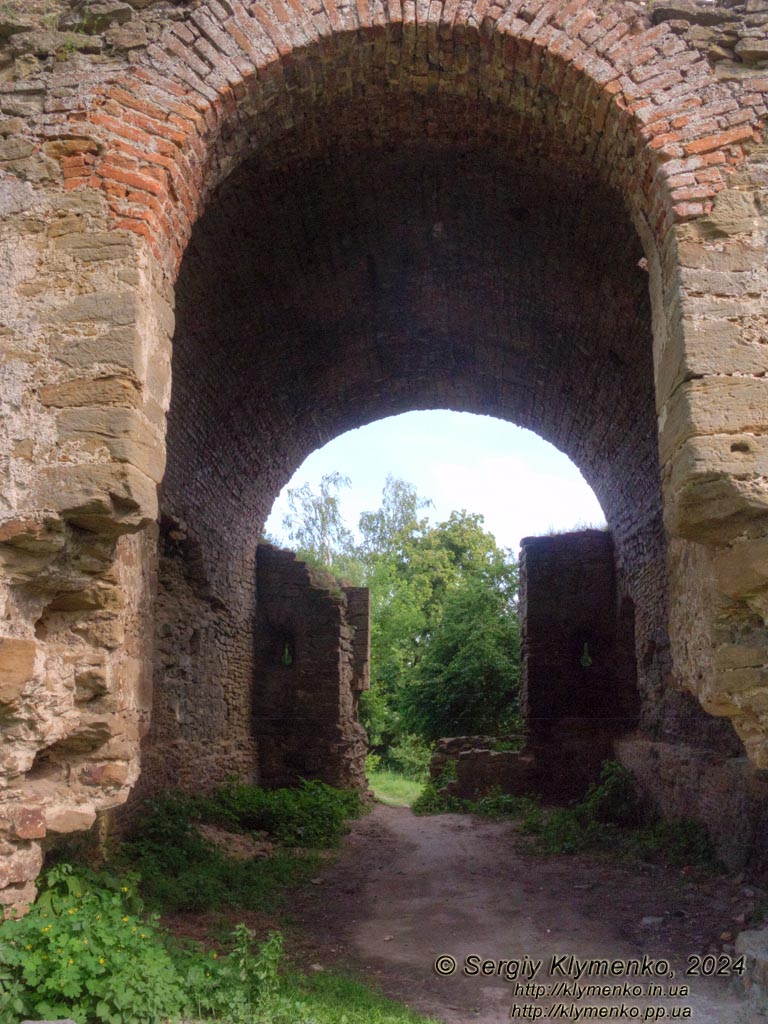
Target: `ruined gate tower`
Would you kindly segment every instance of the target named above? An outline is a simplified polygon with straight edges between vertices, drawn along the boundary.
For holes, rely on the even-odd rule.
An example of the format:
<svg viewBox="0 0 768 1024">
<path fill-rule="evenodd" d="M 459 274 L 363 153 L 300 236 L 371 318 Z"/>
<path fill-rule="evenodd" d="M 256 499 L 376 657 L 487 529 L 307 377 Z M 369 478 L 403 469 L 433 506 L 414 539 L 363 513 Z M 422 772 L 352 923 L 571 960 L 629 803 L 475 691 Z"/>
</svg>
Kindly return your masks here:
<svg viewBox="0 0 768 1024">
<path fill-rule="evenodd" d="M 24 12 L 0 18 L 0 271 L 1 284 L 0 712 L 2 716 L 0 900 L 10 907 L 30 900 L 46 836 L 90 826 L 98 812 L 124 801 L 138 777 L 140 737 L 149 730 L 153 697 L 171 734 L 152 735 L 144 761 L 170 776 L 185 759 L 205 764 L 208 778 L 236 770 L 257 778 L 260 755 L 253 728 L 256 543 L 273 498 L 306 454 L 343 430 L 409 408 L 443 407 L 503 416 L 537 431 L 572 456 L 599 497 L 614 535 L 617 591 L 633 602 L 643 742 L 708 750 L 727 760 L 733 791 L 745 795 L 768 764 L 766 609 L 768 476 L 766 364 L 766 4 L 761 0 L 661 3 L 555 0 L 50 0 L 40 21 Z M 169 676 L 160 650 L 170 637 L 184 670 Z M 663 773 L 646 773 L 661 805 L 672 798 Z"/>
</svg>

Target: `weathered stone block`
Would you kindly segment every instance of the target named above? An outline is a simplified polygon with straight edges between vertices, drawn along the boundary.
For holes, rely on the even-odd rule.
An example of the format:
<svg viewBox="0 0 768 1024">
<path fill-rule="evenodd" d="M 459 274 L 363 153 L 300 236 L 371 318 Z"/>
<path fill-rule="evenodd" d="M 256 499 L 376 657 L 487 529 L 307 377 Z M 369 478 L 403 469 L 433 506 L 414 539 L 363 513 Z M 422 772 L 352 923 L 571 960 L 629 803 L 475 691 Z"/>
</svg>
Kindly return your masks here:
<svg viewBox="0 0 768 1024">
<path fill-rule="evenodd" d="M 712 237 L 737 235 L 750 233 L 760 226 L 760 219 L 756 205 L 754 192 L 726 189 L 719 193 L 710 215 L 697 222 L 697 228 L 702 232 Z"/>
<path fill-rule="evenodd" d="M 89 33 L 101 33 L 115 23 L 120 24 L 127 22 L 133 17 L 134 11 L 130 5 L 119 0 L 103 0 L 96 2 L 89 0 L 86 4 L 78 4 L 76 9 L 64 15 L 59 21 L 59 28 L 85 31 Z"/>
<path fill-rule="evenodd" d="M 62 408 L 73 407 L 114 405 L 128 407 L 137 407 L 141 402 L 139 386 L 133 379 L 116 376 L 108 376 L 91 379 L 77 379 L 44 386 L 40 391 L 40 399 L 43 405 Z"/>
<path fill-rule="evenodd" d="M 76 51 L 99 53 L 103 48 L 103 41 L 100 36 L 68 31 L 61 32 L 53 29 L 16 33 L 12 38 L 11 44 L 14 55 L 32 54 L 36 56 L 63 55 Z"/>
<path fill-rule="evenodd" d="M 11 704 L 17 700 L 34 674 L 37 646 L 34 640 L 11 638 L 0 638 L 0 704 Z"/>
<path fill-rule="evenodd" d="M 58 323 L 109 322 L 118 325 L 126 325 L 134 323 L 137 317 L 136 297 L 132 293 L 124 291 L 102 291 L 80 296 L 54 312 L 52 319 Z"/>
<path fill-rule="evenodd" d="M 768 506 L 768 495 L 762 470 L 768 459 L 768 444 L 765 438 L 751 434 L 692 437 L 683 444 L 666 466 L 664 479 L 665 501 L 665 523 L 673 535 L 703 542 L 716 539 L 721 544 L 735 540 L 749 524 L 760 520 Z"/>
<path fill-rule="evenodd" d="M 43 810 L 38 808 L 21 808 L 13 814 L 12 820 L 13 834 L 18 838 L 24 840 L 43 838 L 46 834 L 45 816 Z"/>
<path fill-rule="evenodd" d="M 162 437 L 138 410 L 120 407 L 106 409 L 102 408 L 81 407 L 63 411 L 56 416 L 59 440 L 63 442 L 74 440 L 83 442 L 88 449 L 96 451 L 104 446 L 115 460 L 131 464 L 156 483 L 161 481 L 165 463 L 165 453 Z"/>
<path fill-rule="evenodd" d="M 737 377 L 718 377 L 684 382 L 675 392 L 665 407 L 660 418 L 660 453 L 663 464 L 689 439 L 698 435 L 726 434 L 736 432 L 762 434 L 768 424 L 768 380 Z"/>
<path fill-rule="evenodd" d="M 78 700 L 86 702 L 104 695 L 108 690 L 108 681 L 106 669 L 100 666 L 90 666 L 77 672 L 75 676 L 75 684 Z"/>
<path fill-rule="evenodd" d="M 38 471 L 33 497 L 37 507 L 56 510 L 67 520 L 82 528 L 115 536 L 125 532 L 140 528 L 157 517 L 157 497 L 156 484 L 132 465 L 118 462 L 108 465 L 98 464 L 46 467 Z"/>
<path fill-rule="evenodd" d="M 41 848 L 37 843 L 21 846 L 15 853 L 0 860 L 0 887 L 34 880 L 41 870 L 43 859 Z"/>
<path fill-rule="evenodd" d="M 46 809 L 46 825 L 49 832 L 64 834 L 76 831 L 83 831 L 89 829 L 95 821 L 97 815 L 93 806 L 81 805 L 79 807 L 55 806 Z"/>
<path fill-rule="evenodd" d="M 89 368 L 99 364 L 110 364 L 127 369 L 138 376 L 143 365 L 141 335 L 137 328 L 132 326 L 116 327 L 102 334 L 87 336 L 60 334 L 54 335 L 51 340 L 51 350 L 55 358 L 65 365 L 75 368 Z"/>
<path fill-rule="evenodd" d="M 88 765 L 84 767 L 80 775 L 80 780 L 84 785 L 96 787 L 109 787 L 122 786 L 127 782 L 129 775 L 129 769 L 126 763 L 110 762 L 109 763 Z"/>
<path fill-rule="evenodd" d="M 82 262 L 87 263 L 126 259 L 130 257 L 133 250 L 132 240 L 130 235 L 117 232 L 104 232 L 102 233 L 76 233 L 64 234 L 58 237 L 56 244 L 58 248 L 70 253 Z"/>
</svg>

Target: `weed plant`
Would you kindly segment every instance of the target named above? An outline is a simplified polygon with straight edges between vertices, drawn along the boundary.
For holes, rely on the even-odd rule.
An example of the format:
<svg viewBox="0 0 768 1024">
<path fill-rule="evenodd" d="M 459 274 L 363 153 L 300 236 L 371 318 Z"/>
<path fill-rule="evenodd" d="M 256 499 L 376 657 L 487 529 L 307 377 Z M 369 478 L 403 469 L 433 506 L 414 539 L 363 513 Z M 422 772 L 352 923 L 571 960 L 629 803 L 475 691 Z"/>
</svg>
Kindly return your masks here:
<svg viewBox="0 0 768 1024">
<path fill-rule="evenodd" d="M 224 956 L 196 945 L 182 946 L 153 919 L 144 917 L 134 878 L 58 864 L 41 879 L 41 895 L 25 917 L 0 924 L 0 1024 L 17 1024 L 21 1018 L 70 1018 L 78 1024 L 153 1024 L 183 1020 L 211 1024 L 382 1024 L 431 1024 L 417 1015 L 350 980 L 327 975 L 306 978 L 295 972 L 282 974 L 283 936 L 273 931 L 261 945 L 255 944 L 253 933 L 242 923 L 232 933 L 229 952 Z"/>
<path fill-rule="evenodd" d="M 153 908 L 166 911 L 201 911 L 230 906 L 272 911 L 280 907 L 285 889 L 305 881 L 319 870 L 319 856 L 314 850 L 338 845 L 347 818 L 360 814 L 361 806 L 357 793 L 335 789 L 320 782 L 305 782 L 299 788 L 268 790 L 232 781 L 207 798 L 169 792 L 145 802 L 130 838 L 124 843 L 117 863 L 141 875 L 141 892 Z M 197 823 L 214 824 L 234 832 L 268 833 L 279 844 L 268 858 L 244 861 L 232 860 L 198 831 Z"/>
<path fill-rule="evenodd" d="M 535 798 L 506 795 L 497 787 L 477 801 L 467 801 L 446 793 L 441 788 L 446 782 L 442 779 L 425 786 L 412 808 L 415 814 L 470 813 L 493 819 L 519 819 L 522 832 L 534 837 L 536 851 L 546 854 L 571 854 L 587 851 L 608 853 L 625 859 L 651 861 L 678 867 L 693 867 L 704 873 L 712 874 L 723 870 L 703 825 L 688 819 L 670 822 L 644 820 L 644 813 L 632 774 L 618 762 L 607 761 L 603 764 L 599 782 L 591 786 L 582 801 L 568 808 L 545 808 Z"/>
</svg>

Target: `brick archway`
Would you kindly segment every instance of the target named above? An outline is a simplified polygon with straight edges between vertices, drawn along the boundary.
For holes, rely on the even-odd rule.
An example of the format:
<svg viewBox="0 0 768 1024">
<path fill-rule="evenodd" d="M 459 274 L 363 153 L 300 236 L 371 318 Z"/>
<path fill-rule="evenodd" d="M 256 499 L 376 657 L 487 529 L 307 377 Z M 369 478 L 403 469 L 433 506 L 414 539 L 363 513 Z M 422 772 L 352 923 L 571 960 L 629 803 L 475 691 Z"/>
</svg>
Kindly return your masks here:
<svg viewBox="0 0 768 1024">
<path fill-rule="evenodd" d="M 30 459 L 14 434 L 1 548 L 8 582 L 6 702 L 21 725 L 8 731 L 8 817 L 20 851 L 8 876 L 10 902 L 23 899 L 38 862 L 36 841 L 46 831 L 88 826 L 97 809 L 122 801 L 136 778 L 138 736 L 148 725 L 151 653 L 146 640 L 155 584 L 156 484 L 162 480 L 165 412 L 170 399 L 174 280 L 186 252 L 180 295 L 204 288 L 225 220 L 238 217 L 237 196 L 260 187 L 290 198 L 290 174 L 309 183 L 319 201 L 304 212 L 334 209 L 323 197 L 323 174 L 342 184 L 357 169 L 351 192 L 362 204 L 365 178 L 385 163 L 383 194 L 402 198 L 398 181 L 463 182 L 464 195 L 484 195 L 493 186 L 515 224 L 506 167 L 523 176 L 537 212 L 553 196 L 552 233 L 532 263 L 543 273 L 550 253 L 568 243 L 568 224 L 613 285 L 602 303 L 596 291 L 581 313 L 637 315 L 635 357 L 646 341 L 646 416 L 655 390 L 667 530 L 676 680 L 697 694 L 707 709 L 732 716 L 754 762 L 765 766 L 763 653 L 765 397 L 761 350 L 763 252 L 760 243 L 758 124 L 765 110 L 759 82 L 722 82 L 674 24 L 650 25 L 637 5 L 530 0 L 504 4 L 308 5 L 208 0 L 168 27 L 125 71 L 106 69 L 80 89 L 66 88 L 24 126 L 42 181 L 35 189 L 6 177 L 9 317 L 20 336 L 7 392 L 18 431 L 37 440 Z M 409 407 L 430 402 L 489 411 L 488 383 L 503 370 L 491 360 L 476 390 L 447 399 L 415 386 L 396 399 Z M 232 665 L 233 633 L 248 627 L 248 607 L 241 618 L 220 627 L 213 607 L 209 628 Z M 247 657 L 240 683 L 218 699 L 223 722 L 247 699 Z M 659 477 L 651 444 L 633 467 L 653 491 Z M 193 610 L 211 599 L 208 581 L 183 580 Z M 337 428 L 329 421 L 295 433 L 305 447 Z M 196 542 L 176 518 L 167 528 L 198 562 Z M 494 237 L 491 209 L 474 210 L 479 240 Z M 559 268 L 572 293 L 580 262 L 573 252 Z M 292 451 L 274 460 L 272 490 L 288 475 Z M 246 726 L 233 742 L 232 765 L 248 751 Z M 368 349 L 361 350 L 353 397 L 364 387 Z M 185 468 L 172 461 L 165 488 L 170 497 Z M 387 407 L 360 400 L 359 423 Z M 408 366 L 398 355 L 384 378 L 398 381 Z M 350 228 L 356 257 L 366 254 L 358 223 Z M 548 326 L 556 333 L 570 314 L 563 303 Z M 438 245 L 447 221 L 431 218 L 432 243 Z M 607 210 L 616 228 L 611 238 L 597 230 Z M 187 389 L 177 424 L 199 400 Z M 397 231 L 380 209 L 380 239 Z M 190 326 L 193 305 L 180 305 L 180 326 Z M 363 280 L 353 280 L 351 294 L 371 298 Z M 642 240 L 650 283 L 637 267 Z M 599 333 L 606 353 L 612 332 L 606 320 Z M 273 430 L 264 441 L 280 451 L 280 433 Z M 373 261 L 394 274 L 383 249 Z M 635 586 L 659 589 L 651 573 Z M 482 159 L 494 153 L 496 180 Z M 482 323 L 482 303 L 468 317 Z M 463 379 L 459 357 L 451 381 Z M 205 489 L 205 473 L 188 486 Z"/>
</svg>

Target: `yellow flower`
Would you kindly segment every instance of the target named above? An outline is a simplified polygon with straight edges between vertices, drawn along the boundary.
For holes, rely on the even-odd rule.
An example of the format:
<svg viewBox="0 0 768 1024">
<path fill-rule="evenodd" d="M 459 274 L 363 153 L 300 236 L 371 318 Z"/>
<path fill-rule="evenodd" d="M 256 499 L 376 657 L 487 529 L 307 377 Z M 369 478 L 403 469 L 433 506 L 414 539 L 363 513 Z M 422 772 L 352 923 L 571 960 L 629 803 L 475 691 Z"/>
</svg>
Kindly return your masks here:
<svg viewBox="0 0 768 1024">
<path fill-rule="evenodd" d="M 122 920 L 123 922 L 127 922 L 129 921 L 129 917 L 127 916 L 123 916 Z"/>
<path fill-rule="evenodd" d="M 99 963 L 102 964 L 106 963 L 105 962 L 105 958 L 104 957 L 100 957 L 99 959 Z"/>
<path fill-rule="evenodd" d="M 212 955 L 212 958 L 217 959 L 218 957 L 218 953 L 215 951 L 213 951 L 211 955 Z"/>
<path fill-rule="evenodd" d="M 121 886 L 121 891 L 125 893 L 129 892 L 129 887 L 127 886 L 123 886 L 122 888 Z"/>
<path fill-rule="evenodd" d="M 27 944 L 25 947 L 26 950 L 31 950 L 32 948 L 31 944 Z"/>
<path fill-rule="evenodd" d="M 84 944 L 88 944 L 89 941 L 88 938 L 84 938 L 83 941 Z"/>
<path fill-rule="evenodd" d="M 72 915 L 76 913 L 76 909 L 74 908 L 69 908 L 68 913 L 68 914 Z"/>
<path fill-rule="evenodd" d="M 72 959 L 70 958 L 68 962 L 69 962 L 70 965 L 74 964 L 74 959 Z"/>
<path fill-rule="evenodd" d="M 141 933 L 141 938 L 144 939 L 146 938 L 146 934 L 145 933 Z"/>
</svg>

